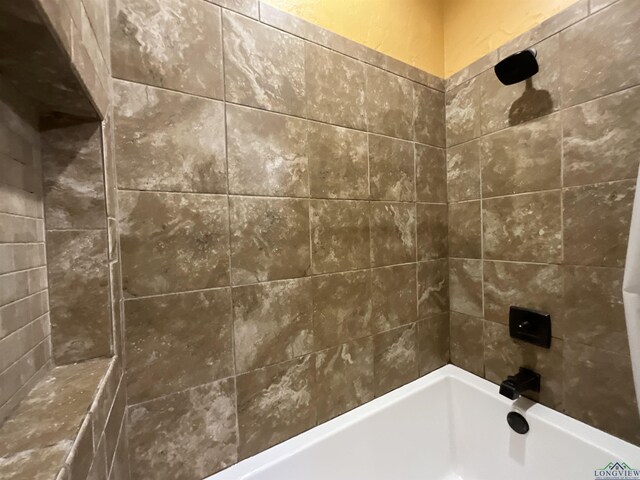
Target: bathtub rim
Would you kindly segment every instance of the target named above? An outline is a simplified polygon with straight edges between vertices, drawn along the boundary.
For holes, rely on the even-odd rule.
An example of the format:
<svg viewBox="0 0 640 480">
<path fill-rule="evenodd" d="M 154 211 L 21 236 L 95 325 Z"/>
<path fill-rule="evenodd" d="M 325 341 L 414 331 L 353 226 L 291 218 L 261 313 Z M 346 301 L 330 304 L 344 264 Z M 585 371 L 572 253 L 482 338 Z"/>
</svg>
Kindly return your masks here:
<svg viewBox="0 0 640 480">
<path fill-rule="evenodd" d="M 457 382 L 468 388 L 476 389 L 479 394 L 490 396 L 492 401 L 499 402 L 508 410 L 512 409 L 514 402 L 499 395 L 497 384 L 478 376 L 452 364 L 447 364 L 409 383 L 286 440 L 224 469 L 203 480 L 243 480 L 247 475 L 257 473 L 316 444 L 333 435 L 425 389 L 440 383 L 446 383 L 447 395 L 453 394 L 450 382 Z M 640 448 L 626 441 L 534 401 L 521 397 L 518 401 L 518 411 L 525 411 L 525 417 L 531 422 L 542 422 L 560 430 L 565 434 L 610 452 L 612 456 L 640 457 Z M 451 412 L 450 417 L 455 413 Z"/>
</svg>

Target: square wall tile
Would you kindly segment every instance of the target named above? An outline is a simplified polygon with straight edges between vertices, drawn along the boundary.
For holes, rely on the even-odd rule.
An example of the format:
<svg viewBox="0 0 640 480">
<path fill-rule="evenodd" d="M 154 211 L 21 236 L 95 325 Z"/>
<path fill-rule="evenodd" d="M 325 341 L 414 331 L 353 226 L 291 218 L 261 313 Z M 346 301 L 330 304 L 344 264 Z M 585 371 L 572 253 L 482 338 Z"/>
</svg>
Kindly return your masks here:
<svg viewBox="0 0 640 480">
<path fill-rule="evenodd" d="M 374 332 L 383 332 L 399 326 L 414 322 L 417 318 L 417 289 L 416 264 L 410 264 L 372 269 L 372 326 Z"/>
<path fill-rule="evenodd" d="M 359 61 L 309 42 L 305 42 L 306 94 L 308 115 L 312 119 L 366 131 L 365 102 L 365 64 Z"/>
<path fill-rule="evenodd" d="M 216 101 L 129 82 L 115 80 L 114 85 L 114 130 L 115 158 L 117 162 L 118 186 L 127 189 L 181 192 L 226 193 L 227 187 L 224 133 L 225 129 L 224 104 Z"/>
<path fill-rule="evenodd" d="M 421 320 L 427 318 L 449 311 L 449 273 L 448 258 L 441 259 L 417 263 L 418 315 Z"/>
<path fill-rule="evenodd" d="M 310 279 L 302 278 L 232 288 L 234 333 L 236 366 L 238 372 L 244 372 L 288 360 L 313 351 L 313 330 L 311 283 Z"/>
<path fill-rule="evenodd" d="M 481 258 L 482 250 L 482 241 L 481 208 L 480 201 L 469 201 L 471 202 L 454 203 L 448 204 L 448 225 L 449 255 L 453 257 L 470 258 Z"/>
<path fill-rule="evenodd" d="M 415 182 L 414 149 L 413 143 L 382 136 L 369 135 L 369 173 L 371 198 L 376 200 L 415 201 Z"/>
<path fill-rule="evenodd" d="M 206 384 L 233 374 L 231 305 L 229 288 L 167 295 L 125 301 L 126 329 L 126 374 L 129 404 L 136 404 L 196 386 Z"/>
<path fill-rule="evenodd" d="M 484 345 L 483 341 L 484 319 L 469 316 L 451 311 L 450 318 L 450 350 L 451 362 L 455 365 L 479 376 L 484 377 Z"/>
<path fill-rule="evenodd" d="M 564 398 L 564 377 L 563 340 L 552 339 L 551 349 L 545 349 L 513 339 L 509 335 L 509 326 L 492 322 L 484 322 L 484 355 L 485 375 L 486 379 L 499 385 L 507 376 L 517 374 L 519 367 L 525 367 L 541 374 L 541 393 L 527 392 L 525 396 L 557 410 L 562 411 Z"/>
<path fill-rule="evenodd" d="M 315 349 L 320 350 L 335 346 L 347 341 L 367 336 L 372 333 L 371 270 L 316 276 L 312 277 L 312 289 L 313 321 Z"/>
<path fill-rule="evenodd" d="M 417 209 L 417 250 L 418 260 L 422 261 L 448 257 L 448 206 L 445 204 L 428 204 L 418 203 L 416 207 Z"/>
<path fill-rule="evenodd" d="M 366 133 L 344 128 L 309 121 L 308 128 L 308 160 L 310 191 L 311 197 L 320 198 L 334 198 L 365 199 L 369 198 L 368 157 L 368 137 Z"/>
<path fill-rule="evenodd" d="M 484 315 L 486 320 L 508 325 L 510 305 L 519 306 L 542 311 L 551 315 L 552 337 L 562 338 L 564 333 L 563 278 L 562 266 L 556 265 L 547 265 L 523 263 L 485 261 L 483 266 L 484 284 Z"/>
<path fill-rule="evenodd" d="M 374 202 L 370 204 L 371 260 L 372 266 L 379 266 L 404 263 L 415 261 L 416 255 L 416 241 L 415 237 L 416 225 L 416 209 L 414 204 L 404 203 L 392 203 Z"/>
<path fill-rule="evenodd" d="M 374 369 L 373 337 L 368 337 L 325 350 L 321 351 L 316 354 L 317 407 L 318 423 L 327 421 L 373 399 L 374 395 Z"/>
<path fill-rule="evenodd" d="M 238 454 L 239 459 L 244 459 L 313 427 L 316 423 L 316 410 L 315 359 L 313 354 L 304 357 L 237 376 L 237 402 L 239 435 Z"/>
<path fill-rule="evenodd" d="M 640 31 L 637 27 L 640 22 L 640 10 L 634 0 L 621 0 L 607 9 L 597 13 L 561 32 L 560 37 L 562 48 L 560 57 L 561 67 L 562 95 L 564 106 L 575 105 L 640 83 L 640 50 L 634 47 L 640 42 Z M 585 78 L 585 72 L 589 72 L 588 82 Z"/>
<path fill-rule="evenodd" d="M 418 348 L 418 359 L 419 373 L 421 376 L 431 372 L 449 363 L 450 357 L 450 336 L 449 313 L 445 313 L 436 315 L 421 321 L 417 322 Z"/>
<path fill-rule="evenodd" d="M 203 478 L 237 462 L 236 448 L 238 436 L 236 426 L 234 379 L 225 379 L 214 383 L 198 387 L 128 408 L 128 442 L 130 447 L 131 467 L 131 478 Z"/>
<path fill-rule="evenodd" d="M 413 83 L 414 93 L 414 127 L 415 131 L 414 140 L 421 143 L 439 147 L 445 147 L 445 102 L 444 93 L 415 83 Z"/>
<path fill-rule="evenodd" d="M 110 6 L 112 67 L 114 77 L 216 99 L 222 99 L 224 90 L 223 86 L 221 8 L 200 0 L 173 0 L 169 2 L 162 0 L 113 0 Z M 167 41 L 158 41 L 161 32 L 172 32 L 172 37 Z"/>
<path fill-rule="evenodd" d="M 299 116 L 305 116 L 305 71 L 304 40 L 243 16 L 224 9 L 223 14 L 223 25 L 226 101 Z"/>
<path fill-rule="evenodd" d="M 563 190 L 564 226 L 564 254 L 566 264 L 623 267 L 625 261 L 635 189 L 635 179 L 618 182 L 571 188 Z"/>
<path fill-rule="evenodd" d="M 640 139 L 637 133 L 640 129 L 640 86 L 562 111 L 563 137 L 563 178 L 564 186 L 575 186 L 617 180 L 635 178 L 640 160 Z"/>
<path fill-rule="evenodd" d="M 126 297 L 134 297 L 226 286 L 229 282 L 229 264 L 228 249 L 229 241 L 227 200 L 225 196 L 190 194 L 120 191 L 119 196 L 121 253 L 122 261 L 123 291 Z"/>
<path fill-rule="evenodd" d="M 629 351 L 622 293 L 624 269 L 580 266 L 567 266 L 563 267 L 564 279 L 565 336 L 568 340 L 627 355 Z"/>
<path fill-rule="evenodd" d="M 45 212 L 48 229 L 106 229 L 105 216 L 105 191 L 103 173 L 102 133 L 100 123 L 94 122 L 49 130 L 42 133 L 42 173 L 44 186 Z"/>
<path fill-rule="evenodd" d="M 383 333 L 378 334 L 373 337 L 374 347 L 374 386 L 375 396 L 378 397 L 414 380 L 419 377 L 417 329 L 417 323 L 409 324 Z"/>
<path fill-rule="evenodd" d="M 560 191 L 552 191 L 488 199 L 483 201 L 483 237 L 484 258 L 502 260 L 539 262 L 544 263 L 559 263 L 562 259 L 562 236 Z"/>
<path fill-rule="evenodd" d="M 47 235 L 49 286 L 51 313 L 51 335 L 54 358 L 59 365 L 102 356 L 108 356 L 111 351 L 111 320 L 109 314 L 109 277 L 107 253 L 107 236 L 104 230 L 70 231 L 50 231 Z"/>
<path fill-rule="evenodd" d="M 552 115 L 486 136 L 480 140 L 482 177 L 482 189 L 483 197 L 490 197 L 534 191 L 547 190 L 561 187 L 562 129 L 559 115 Z"/>
<path fill-rule="evenodd" d="M 375 67 L 368 65 L 365 66 L 366 74 L 366 110 L 368 131 L 393 137 L 409 140 L 413 140 L 413 101 L 412 82 L 404 78 Z"/>
<path fill-rule="evenodd" d="M 480 155 L 479 140 L 475 140 L 446 149 L 447 150 L 447 193 L 449 202 L 477 199 L 481 198 L 480 181 Z"/>
<path fill-rule="evenodd" d="M 301 277 L 307 275 L 311 268 L 309 222 L 309 200 L 238 197 L 230 197 L 231 249 L 231 280 L 233 285 L 238 285 L 280 279 Z"/>
<path fill-rule="evenodd" d="M 450 305 L 451 311 L 477 317 L 483 317 L 482 278 L 482 260 L 459 259 L 449 258 L 449 283 Z"/>
<path fill-rule="evenodd" d="M 369 204 L 365 202 L 337 200 L 311 200 L 310 205 L 310 217 L 312 260 L 312 268 L 314 273 L 325 273 L 366 268 L 370 267 L 369 212 Z"/>
<path fill-rule="evenodd" d="M 416 143 L 415 148 L 416 180 L 416 193 L 417 201 L 433 203 L 447 203 L 447 176 L 446 157 L 444 149 L 429 146 Z"/>
<path fill-rule="evenodd" d="M 234 194 L 308 197 L 307 121 L 301 119 L 233 105 L 227 105 L 227 136 L 229 183 L 229 192 Z"/>
</svg>

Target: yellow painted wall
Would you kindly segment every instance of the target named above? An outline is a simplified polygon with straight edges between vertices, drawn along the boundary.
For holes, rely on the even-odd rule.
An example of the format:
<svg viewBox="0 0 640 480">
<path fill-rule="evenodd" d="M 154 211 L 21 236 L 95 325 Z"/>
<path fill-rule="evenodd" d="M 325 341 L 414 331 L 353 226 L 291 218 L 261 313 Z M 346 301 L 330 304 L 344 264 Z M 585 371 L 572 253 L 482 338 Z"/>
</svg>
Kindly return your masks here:
<svg viewBox="0 0 640 480">
<path fill-rule="evenodd" d="M 269 4 L 343 36 L 438 76 L 446 78 L 479 58 L 566 8 L 577 0 L 264 0 Z"/>
<path fill-rule="evenodd" d="M 577 0 L 444 0 L 444 10 L 445 77 L 449 76 L 519 35 L 527 31 L 571 5 Z"/>
<path fill-rule="evenodd" d="M 443 0 L 265 0 L 267 3 L 385 54 L 438 76 L 442 76 L 444 72 L 443 19 Z"/>
</svg>

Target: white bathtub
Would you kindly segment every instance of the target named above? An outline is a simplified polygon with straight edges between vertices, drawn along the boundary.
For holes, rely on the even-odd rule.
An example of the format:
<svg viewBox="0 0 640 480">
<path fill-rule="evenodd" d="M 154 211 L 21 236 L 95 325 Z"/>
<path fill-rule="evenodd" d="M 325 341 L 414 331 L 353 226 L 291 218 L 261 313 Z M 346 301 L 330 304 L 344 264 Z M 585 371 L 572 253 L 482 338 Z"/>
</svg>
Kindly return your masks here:
<svg viewBox="0 0 640 480">
<path fill-rule="evenodd" d="M 615 476 L 611 478 L 640 478 L 640 448 L 636 447 L 550 409 L 522 398 L 516 403 L 530 424 L 530 431 L 522 436 L 510 430 L 506 420 L 507 413 L 512 410 L 513 402 L 499 395 L 497 386 L 452 365 L 448 365 L 424 377 L 208 478 L 214 480 L 436 480 L 444 479 L 485 480 L 595 480 L 603 469 L 612 462 L 624 462 L 627 466 L 639 469 L 638 476 Z"/>
</svg>

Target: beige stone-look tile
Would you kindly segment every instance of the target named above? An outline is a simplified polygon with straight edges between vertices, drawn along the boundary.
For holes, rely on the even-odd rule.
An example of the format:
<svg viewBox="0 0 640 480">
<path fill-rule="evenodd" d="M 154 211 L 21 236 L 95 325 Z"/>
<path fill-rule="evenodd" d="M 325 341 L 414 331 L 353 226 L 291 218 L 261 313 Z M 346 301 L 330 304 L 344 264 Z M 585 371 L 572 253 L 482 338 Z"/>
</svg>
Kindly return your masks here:
<svg viewBox="0 0 640 480">
<path fill-rule="evenodd" d="M 481 201 L 469 201 L 471 202 L 453 203 L 448 205 L 448 247 L 449 255 L 453 257 L 470 258 L 480 258 L 482 254 Z"/>
<path fill-rule="evenodd" d="M 177 192 L 226 193 L 227 187 L 224 132 L 225 128 L 224 103 L 125 81 L 114 81 L 114 152 L 117 163 L 118 184 L 119 188 L 142 190 L 160 190 Z"/>
<path fill-rule="evenodd" d="M 604 8 L 609 5 L 619 0 L 589 0 L 589 9 L 591 14 L 592 14 L 601 9 Z"/>
<path fill-rule="evenodd" d="M 633 178 L 637 175 L 640 153 L 640 139 L 637 133 L 640 129 L 640 86 L 562 111 L 563 135 L 563 186 L 572 186 Z"/>
<path fill-rule="evenodd" d="M 223 33 L 225 73 L 225 99 L 231 102 L 304 117 L 306 112 L 305 97 L 305 48 L 303 40 L 246 17 L 224 10 L 223 15 Z"/>
<path fill-rule="evenodd" d="M 88 123 L 69 127 L 50 130 L 42 135 L 42 153 L 45 211 L 48 229 L 105 229 L 105 193 L 103 175 L 103 162 L 101 140 L 101 129 L 99 123 Z"/>
<path fill-rule="evenodd" d="M 409 140 L 413 140 L 413 101 L 412 82 L 404 78 L 372 66 L 368 65 L 365 67 L 366 79 L 366 97 L 365 101 L 368 131 L 393 137 Z"/>
<path fill-rule="evenodd" d="M 308 200 L 238 197 L 230 197 L 231 251 L 231 282 L 236 285 L 304 276 L 311 270 L 308 204 Z"/>
<path fill-rule="evenodd" d="M 317 419 L 318 423 L 324 422 L 373 399 L 374 395 L 374 370 L 373 337 L 368 337 L 325 350 L 321 351 L 315 355 L 316 369 L 317 399 Z"/>
<path fill-rule="evenodd" d="M 369 135 L 369 173 L 371 198 L 378 200 L 403 201 L 415 201 L 415 182 L 414 149 L 413 143 L 392 138 L 375 135 Z"/>
<path fill-rule="evenodd" d="M 102 437 L 101 441 L 95 446 L 95 450 L 90 468 L 86 478 L 88 480 L 107 480 L 106 457 L 104 437 Z"/>
<path fill-rule="evenodd" d="M 445 204 L 428 204 L 418 203 L 416 207 L 417 209 L 417 255 L 419 261 L 430 260 L 447 257 L 448 253 L 448 206 Z"/>
<path fill-rule="evenodd" d="M 563 275 L 561 266 L 522 263 L 485 261 L 483 267 L 484 289 L 484 316 L 486 320 L 509 325 L 509 306 L 520 306 L 544 312 L 551 315 L 552 336 L 561 339 L 565 330 L 564 319 L 563 294 Z"/>
<path fill-rule="evenodd" d="M 447 203 L 447 172 L 446 155 L 444 149 L 429 146 L 415 143 L 416 192 L 416 198 L 418 202 L 441 203 Z"/>
<path fill-rule="evenodd" d="M 473 317 L 451 311 L 450 318 L 450 350 L 451 362 L 457 366 L 482 377 L 484 376 L 484 343 L 483 334 L 485 321 L 481 318 Z"/>
<path fill-rule="evenodd" d="M 206 0 L 212 3 L 220 6 L 229 10 L 248 16 L 252 18 L 258 19 L 259 15 L 259 0 Z"/>
<path fill-rule="evenodd" d="M 239 435 L 238 454 L 239 459 L 244 459 L 313 427 L 316 423 L 316 405 L 315 362 L 314 354 L 237 376 L 237 402 Z"/>
<path fill-rule="evenodd" d="M 448 259 L 445 258 L 436 260 L 417 263 L 418 317 L 420 320 L 439 314 L 449 311 L 449 272 Z"/>
<path fill-rule="evenodd" d="M 414 130 L 415 128 L 414 141 L 434 146 L 441 147 L 445 147 L 445 104 L 444 93 L 418 84 L 414 83 Z"/>
<path fill-rule="evenodd" d="M 562 129 L 559 115 L 552 115 L 489 135 L 480 140 L 482 187 L 483 197 L 489 197 L 559 188 L 561 187 Z"/>
<path fill-rule="evenodd" d="M 629 442 L 640 445 L 640 419 L 634 393 L 630 358 L 626 355 L 602 350 L 589 346 L 567 341 L 564 350 L 564 362 L 565 410 L 567 414 L 577 419 Z"/>
<path fill-rule="evenodd" d="M 419 374 L 417 324 L 413 323 L 373 336 L 374 350 L 374 390 L 376 398 L 418 378 Z"/>
<path fill-rule="evenodd" d="M 391 203 L 375 202 L 370 204 L 371 254 L 371 260 L 372 266 L 380 266 L 415 261 L 416 255 L 416 241 L 415 237 L 416 221 L 416 206 L 408 203 Z"/>
<path fill-rule="evenodd" d="M 430 317 L 417 323 L 419 372 L 421 376 L 426 374 L 449 363 L 450 355 L 450 339 L 449 316 L 448 312 Z"/>
<path fill-rule="evenodd" d="M 109 355 L 111 348 L 111 322 L 109 316 L 109 280 L 107 253 L 107 240 L 105 231 L 48 231 L 48 245 L 52 340 L 54 355 L 59 364 L 69 363 L 95 357 Z"/>
<path fill-rule="evenodd" d="M 244 107 L 229 105 L 227 109 L 227 134 L 229 189 L 230 193 L 235 194 L 294 196 L 304 197 L 308 196 L 307 121 L 301 119 Z"/>
<path fill-rule="evenodd" d="M 640 50 L 634 47 L 640 40 L 640 10 L 634 0 L 621 0 L 607 9 L 599 12 L 561 32 L 560 37 L 562 48 L 560 56 L 563 106 L 568 106 L 587 101 L 640 83 Z M 585 72 L 590 72 L 586 79 Z"/>
<path fill-rule="evenodd" d="M 28 450 L 11 456 L 0 458 L 0 477 L 7 480 L 18 480 L 22 479 L 37 480 L 50 480 L 59 478 L 56 476 L 64 463 L 64 459 L 70 446 L 68 442 L 62 442 L 52 446 L 34 450 Z"/>
<path fill-rule="evenodd" d="M 131 468 L 131 478 L 159 479 L 170 478 L 203 478 L 237 462 L 236 450 L 237 440 L 234 383 L 232 379 L 225 379 L 128 408 L 128 440 L 130 448 Z"/>
<path fill-rule="evenodd" d="M 308 128 L 308 165 L 311 196 L 317 198 L 338 198 L 365 199 L 369 197 L 368 161 L 368 137 L 366 133 L 344 128 L 309 121 Z"/>
<path fill-rule="evenodd" d="M 218 289 L 198 292 L 166 295 L 125 301 L 126 327 L 127 392 L 130 404 L 136 404 L 230 376 L 233 372 L 232 343 L 232 325 L 230 311 L 230 289 Z M 156 381 L 161 376 L 162 382 Z"/>
<path fill-rule="evenodd" d="M 344 342 L 370 335 L 372 331 L 371 270 L 316 276 L 312 278 L 312 292 L 314 340 L 316 350 L 320 350 L 335 346 Z"/>
<path fill-rule="evenodd" d="M 133 297 L 225 286 L 229 284 L 228 231 L 228 213 L 226 196 L 122 191 L 119 194 L 120 226 L 123 290 L 126 297 Z"/>
<path fill-rule="evenodd" d="M 364 63 L 309 42 L 305 42 L 306 97 L 308 117 L 316 120 L 362 130 L 366 130 L 365 101 L 365 67 Z"/>
<path fill-rule="evenodd" d="M 507 376 L 517 374 L 520 367 L 526 367 L 541 375 L 541 393 L 528 392 L 524 395 L 552 408 L 563 411 L 564 383 L 563 340 L 552 339 L 551 349 L 545 349 L 513 339 L 509 335 L 509 326 L 487 321 L 484 325 L 484 356 L 485 378 L 499 385 Z"/>
<path fill-rule="evenodd" d="M 446 90 L 450 90 L 489 69 L 493 67 L 498 62 L 499 58 L 497 50 L 493 50 L 487 54 L 451 75 L 445 81 Z"/>
<path fill-rule="evenodd" d="M 68 471 L 68 478 L 72 480 L 76 478 L 87 478 L 93 457 L 94 451 L 92 425 L 90 417 L 86 417 L 75 439 L 71 451 L 65 461 L 65 466 Z"/>
<path fill-rule="evenodd" d="M 447 187 L 448 201 L 452 202 L 475 199 L 481 198 L 480 175 L 480 154 L 479 139 L 462 144 L 447 149 Z"/>
<path fill-rule="evenodd" d="M 539 72 L 525 82 L 521 82 L 507 86 L 501 83 L 496 76 L 493 68 L 485 71 L 478 78 L 482 109 L 480 109 L 481 131 L 483 135 L 492 132 L 540 118 L 559 109 L 561 105 L 560 96 L 560 43 L 558 34 L 534 45 L 530 44 L 523 48 L 534 47 L 537 52 L 536 58 L 540 66 Z M 518 145 L 515 140 L 512 146 Z"/>
<path fill-rule="evenodd" d="M 167 2 L 160 0 L 113 0 L 110 6 L 111 24 L 112 71 L 115 77 L 207 97 L 219 99 L 223 97 L 221 18 L 221 8 L 200 0 L 174 0 Z M 173 33 L 167 38 L 165 32 Z"/>
<path fill-rule="evenodd" d="M 563 191 L 564 225 L 564 255 L 566 264 L 623 267 L 625 261 L 635 188 L 635 180 L 624 181 L 581 187 L 570 188 Z"/>
<path fill-rule="evenodd" d="M 336 200 L 311 200 L 310 205 L 310 218 L 312 261 L 312 273 L 325 273 L 366 268 L 370 267 L 369 212 L 369 206 L 367 202 Z"/>
<path fill-rule="evenodd" d="M 562 259 L 561 195 L 559 191 L 552 191 L 483 200 L 483 238 L 484 258 L 489 259 L 557 263 Z"/>
<path fill-rule="evenodd" d="M 312 351 L 314 345 L 313 338 L 312 297 L 311 280 L 307 278 L 279 281 L 233 288 L 232 293 L 234 333 L 236 367 L 238 372 L 245 372 L 277 363 L 289 360 Z"/>
<path fill-rule="evenodd" d="M 124 421 L 119 435 L 115 453 L 112 463 L 110 473 L 109 480 L 130 480 L 130 470 L 129 447 L 126 429 L 127 422 Z"/>
<path fill-rule="evenodd" d="M 565 339 L 621 354 L 628 353 L 627 333 L 622 294 L 622 287 L 624 270 L 620 268 L 587 267 L 579 266 L 563 266 L 564 278 Z"/>
<path fill-rule="evenodd" d="M 478 77 L 475 77 L 470 80 L 450 90 L 445 93 L 446 111 L 446 139 L 447 147 L 456 145 L 478 137 L 480 133 L 481 126 L 480 121 L 480 91 L 478 83 Z"/>
<path fill-rule="evenodd" d="M 459 259 L 449 258 L 449 285 L 450 307 L 451 311 L 477 317 L 483 317 L 482 276 L 482 261 L 471 259 Z"/>
<path fill-rule="evenodd" d="M 0 242 L 5 243 L 31 243 L 44 241 L 43 228 L 43 222 L 39 219 L 0 214 L 0 224 L 4 227 L 0 232 Z"/>
<path fill-rule="evenodd" d="M 371 274 L 372 278 L 371 296 L 372 306 L 372 330 L 377 333 L 386 331 L 399 326 L 414 322 L 417 318 L 417 291 L 416 268 L 415 264 L 394 266 L 373 269 Z"/>
<path fill-rule="evenodd" d="M 25 354 L 31 350 L 43 341 L 48 341 L 50 326 L 49 315 L 45 315 L 36 319 L 15 333 L 0 340 L 0 371 L 4 371 L 18 360 Z"/>
</svg>

